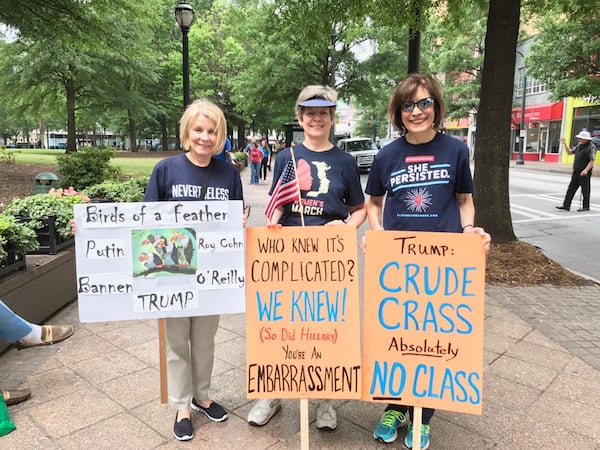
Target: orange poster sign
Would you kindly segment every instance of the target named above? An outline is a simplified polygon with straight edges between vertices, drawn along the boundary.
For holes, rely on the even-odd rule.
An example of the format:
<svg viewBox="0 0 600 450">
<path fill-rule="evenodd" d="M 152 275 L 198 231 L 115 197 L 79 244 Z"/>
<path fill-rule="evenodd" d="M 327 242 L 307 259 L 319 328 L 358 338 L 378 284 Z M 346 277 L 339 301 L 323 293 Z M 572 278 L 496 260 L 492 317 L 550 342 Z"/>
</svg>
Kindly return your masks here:
<svg viewBox="0 0 600 450">
<path fill-rule="evenodd" d="M 248 228 L 246 232 L 246 248 L 247 398 L 279 398 L 360 399 L 360 317 L 357 254 L 357 237 L 355 228 L 350 226 L 332 226 L 328 227 L 308 227 Z"/>
<path fill-rule="evenodd" d="M 482 414 L 483 334 L 485 275 L 485 255 L 480 236 L 450 233 L 436 233 L 393 231 L 367 231 L 365 260 L 363 354 L 363 399 L 476 414 Z"/>
</svg>

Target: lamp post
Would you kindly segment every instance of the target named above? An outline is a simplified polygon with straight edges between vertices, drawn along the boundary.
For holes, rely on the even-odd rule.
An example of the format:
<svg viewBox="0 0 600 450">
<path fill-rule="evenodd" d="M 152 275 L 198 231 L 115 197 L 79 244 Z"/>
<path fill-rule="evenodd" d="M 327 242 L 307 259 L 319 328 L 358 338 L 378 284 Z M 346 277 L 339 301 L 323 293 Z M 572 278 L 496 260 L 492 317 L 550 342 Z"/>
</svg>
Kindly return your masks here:
<svg viewBox="0 0 600 450">
<path fill-rule="evenodd" d="M 331 88 L 335 89 L 336 79 L 336 48 L 337 34 L 335 28 L 333 28 L 331 34 L 331 54 L 330 65 L 331 63 L 330 70 L 330 84 Z"/>
<path fill-rule="evenodd" d="M 523 61 L 523 73 L 522 90 L 521 109 L 521 113 L 519 131 L 519 145 L 517 158 L 516 165 L 524 165 L 523 153 L 524 147 L 524 143 L 526 134 L 525 129 L 526 98 L 526 87 L 527 83 L 526 70 L 526 66 L 524 62 L 524 56 L 521 52 L 517 50 L 517 52 L 521 57 Z"/>
<path fill-rule="evenodd" d="M 184 110 L 190 103 L 190 93 L 189 70 L 188 32 L 195 19 L 194 11 L 191 5 L 186 2 L 182 2 L 175 6 L 175 14 L 176 20 L 182 32 L 182 48 L 183 64 L 182 68 L 183 80 L 183 102 Z"/>
</svg>

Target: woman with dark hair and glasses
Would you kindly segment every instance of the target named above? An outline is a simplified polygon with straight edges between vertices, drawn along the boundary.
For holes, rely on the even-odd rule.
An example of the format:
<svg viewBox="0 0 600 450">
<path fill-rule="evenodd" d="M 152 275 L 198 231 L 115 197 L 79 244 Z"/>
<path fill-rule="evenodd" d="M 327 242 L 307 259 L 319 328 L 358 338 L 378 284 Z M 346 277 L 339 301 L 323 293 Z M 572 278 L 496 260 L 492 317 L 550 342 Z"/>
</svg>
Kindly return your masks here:
<svg viewBox="0 0 600 450">
<path fill-rule="evenodd" d="M 492 238 L 482 228 L 474 226 L 475 210 L 472 195 L 474 188 L 469 163 L 469 151 L 465 144 L 438 131 L 444 118 L 444 106 L 441 88 L 433 76 L 421 74 L 410 74 L 398 84 L 392 95 L 388 109 L 388 115 L 393 127 L 406 133 L 381 149 L 374 159 L 365 191 L 369 196 L 366 203 L 370 227 L 375 230 L 397 230 L 466 233 L 482 235 L 482 245 L 487 253 Z M 392 442 L 398 437 L 397 429 L 408 424 L 409 428 L 405 440 L 405 445 L 411 449 L 413 444 L 413 427 L 406 415 L 410 413 L 412 421 L 413 408 L 405 405 L 389 404 L 374 432 L 374 437 L 381 442 Z M 421 434 L 421 449 L 427 449 L 430 443 L 429 438 L 430 421 L 434 413 L 433 409 L 423 407 Z"/>
</svg>

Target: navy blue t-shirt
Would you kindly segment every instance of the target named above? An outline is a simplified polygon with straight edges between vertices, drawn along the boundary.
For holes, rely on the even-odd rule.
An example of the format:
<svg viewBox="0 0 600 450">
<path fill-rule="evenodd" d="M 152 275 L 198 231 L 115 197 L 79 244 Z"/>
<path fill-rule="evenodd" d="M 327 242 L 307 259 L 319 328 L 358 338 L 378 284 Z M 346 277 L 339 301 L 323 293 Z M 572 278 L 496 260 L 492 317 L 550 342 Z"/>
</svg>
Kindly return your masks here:
<svg viewBox="0 0 600 450">
<path fill-rule="evenodd" d="M 364 201 L 359 172 L 354 158 L 334 145 L 330 150 L 319 152 L 310 150 L 302 144 L 294 146 L 294 155 L 300 184 L 304 222 L 308 226 L 322 225 L 334 220 L 346 220 L 349 215 L 349 207 L 361 205 Z M 285 226 L 301 226 L 300 206 L 297 198 L 291 203 L 284 205 L 284 213 L 279 223 Z M 283 171 L 291 157 L 290 149 L 286 148 L 278 153 L 274 168 L 273 181 L 269 194 L 271 195 Z"/>
<path fill-rule="evenodd" d="M 199 167 L 190 162 L 185 153 L 160 160 L 154 168 L 145 192 L 144 201 L 185 201 L 200 200 L 203 183 L 210 170 L 210 176 L 206 194 L 204 200 L 243 200 L 242 185 L 239 174 L 235 166 L 219 159 L 212 158 L 208 167 Z"/>
<path fill-rule="evenodd" d="M 424 144 L 414 145 L 407 142 L 405 137 L 398 138 L 380 150 L 376 156 L 370 172 L 365 193 L 374 196 L 386 195 L 383 214 L 383 227 L 387 230 L 454 232 L 462 232 L 458 201 L 455 195 L 459 193 L 473 193 L 473 183 L 469 163 L 469 154 L 467 146 L 458 140 L 438 132 L 433 140 Z"/>
</svg>

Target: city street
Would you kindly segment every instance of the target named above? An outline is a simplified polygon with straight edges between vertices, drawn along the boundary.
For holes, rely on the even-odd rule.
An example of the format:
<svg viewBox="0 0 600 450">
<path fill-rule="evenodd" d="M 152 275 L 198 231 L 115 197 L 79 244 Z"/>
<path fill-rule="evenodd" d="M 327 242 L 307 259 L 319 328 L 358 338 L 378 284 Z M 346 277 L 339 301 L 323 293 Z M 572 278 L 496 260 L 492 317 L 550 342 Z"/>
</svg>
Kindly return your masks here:
<svg viewBox="0 0 600 450">
<path fill-rule="evenodd" d="M 539 247 L 550 258 L 558 262 L 568 269 L 596 280 L 600 280 L 600 211 L 600 200 L 593 190 L 598 178 L 592 178 L 591 212 L 577 212 L 581 201 L 580 190 L 575 196 L 569 212 L 556 209 L 555 206 L 561 205 L 570 179 L 570 174 L 551 173 L 512 168 L 510 172 L 510 191 L 511 213 L 514 231 L 519 239 Z"/>
</svg>

